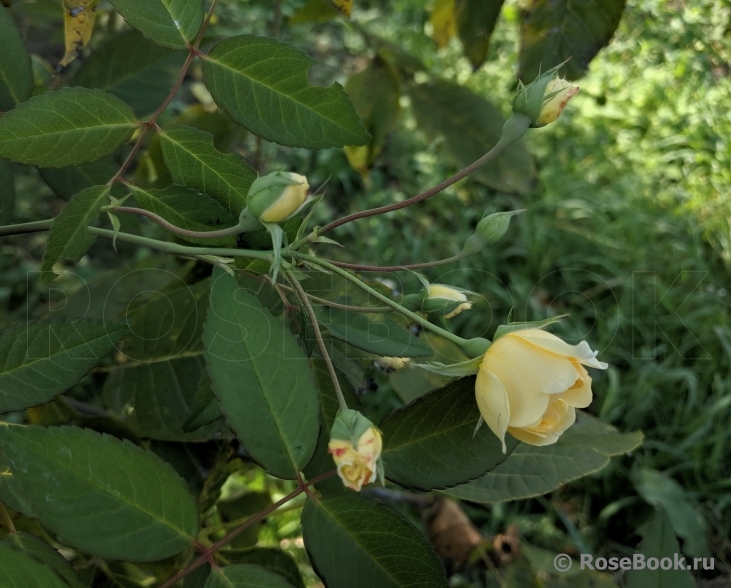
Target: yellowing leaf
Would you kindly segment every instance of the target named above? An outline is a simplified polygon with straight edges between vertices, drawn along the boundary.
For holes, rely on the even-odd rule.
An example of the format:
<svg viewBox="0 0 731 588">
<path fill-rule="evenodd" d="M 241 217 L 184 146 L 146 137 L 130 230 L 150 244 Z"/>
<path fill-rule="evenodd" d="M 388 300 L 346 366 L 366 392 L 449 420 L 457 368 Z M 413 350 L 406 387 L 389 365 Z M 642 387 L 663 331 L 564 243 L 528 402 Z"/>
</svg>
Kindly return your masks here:
<svg viewBox="0 0 731 588">
<path fill-rule="evenodd" d="M 350 18 L 353 4 L 353 0 L 332 0 L 334 5 L 347 17 Z"/>
<path fill-rule="evenodd" d="M 430 22 L 432 26 L 432 35 L 436 42 L 439 48 L 446 46 L 449 41 L 457 32 L 457 21 L 455 11 L 455 0 L 436 0 L 430 16 Z"/>
<path fill-rule="evenodd" d="M 96 7 L 100 0 L 63 0 L 64 16 L 65 42 L 65 54 L 59 65 L 65 67 L 75 60 L 79 53 L 88 43 L 92 33 L 96 15 Z"/>
</svg>

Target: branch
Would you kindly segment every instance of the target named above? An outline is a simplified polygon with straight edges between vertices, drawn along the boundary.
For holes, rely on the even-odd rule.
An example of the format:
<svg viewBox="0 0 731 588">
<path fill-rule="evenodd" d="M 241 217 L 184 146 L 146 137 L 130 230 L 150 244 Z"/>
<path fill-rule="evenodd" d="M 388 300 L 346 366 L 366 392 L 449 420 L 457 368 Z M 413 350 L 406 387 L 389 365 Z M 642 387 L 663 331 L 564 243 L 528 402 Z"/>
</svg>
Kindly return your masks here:
<svg viewBox="0 0 731 588">
<path fill-rule="evenodd" d="M 367 271 L 390 272 L 406 270 L 420 269 L 438 266 L 457 261 L 467 256 L 461 253 L 454 256 L 440 260 L 428 262 L 390 266 L 377 266 L 357 264 L 353 264 L 329 260 L 330 263 L 338 267 L 359 271 Z"/>
<path fill-rule="evenodd" d="M 427 199 L 466 177 L 499 155 L 505 148 L 519 140 L 526 133 L 531 121 L 523 115 L 513 115 L 505 124 L 500 140 L 490 151 L 468 166 L 437 185 L 422 193 L 404 201 L 351 214 L 328 224 L 318 230 L 318 236 L 326 233 L 337 227 L 358 219 L 386 213 L 410 206 Z"/>
<path fill-rule="evenodd" d="M 348 408 L 336 374 L 335 369 L 324 342 L 314 310 L 303 288 L 291 272 L 283 269 L 283 273 L 293 287 L 310 320 L 318 347 L 324 360 L 337 397 L 341 410 L 347 410 Z"/>
<path fill-rule="evenodd" d="M 47 220 L 30 222 L 4 226 L 0 227 L 0 237 L 7 236 L 17 235 L 35 232 L 40 232 L 50 230 L 55 219 L 49 219 Z"/>
<path fill-rule="evenodd" d="M 109 212 L 115 212 L 135 214 L 149 218 L 157 223 L 167 230 L 178 235 L 191 238 L 204 239 L 211 239 L 229 236 L 238 235 L 241 231 L 240 225 L 218 230 L 208 231 L 192 231 L 175 226 L 160 216 L 150 211 L 144 209 L 131 207 L 120 206 L 109 210 Z"/>
</svg>

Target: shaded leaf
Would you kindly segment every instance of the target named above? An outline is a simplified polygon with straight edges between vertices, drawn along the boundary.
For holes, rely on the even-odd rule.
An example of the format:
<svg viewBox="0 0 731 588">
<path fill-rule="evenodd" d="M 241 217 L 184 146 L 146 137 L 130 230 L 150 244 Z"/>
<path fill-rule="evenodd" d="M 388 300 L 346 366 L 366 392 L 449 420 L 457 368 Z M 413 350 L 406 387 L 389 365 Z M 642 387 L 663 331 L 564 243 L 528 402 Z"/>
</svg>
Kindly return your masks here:
<svg viewBox="0 0 731 588">
<path fill-rule="evenodd" d="M 110 191 L 110 187 L 102 185 L 88 188 L 74 196 L 55 219 L 49 235 L 41 266 L 41 281 L 49 281 L 58 275 L 52 271 L 55 263 L 62 257 L 74 261 L 79 261 L 82 257 L 94 243 L 96 238 L 89 234 L 87 230 L 89 223 L 98 218 L 101 208 L 109 202 L 108 198 Z"/>
<path fill-rule="evenodd" d="M 191 544 L 199 529 L 197 505 L 184 483 L 170 466 L 153 454 L 125 441 L 84 429 L 69 427 L 54 428 L 3 426 L 0 430 L 0 449 L 4 465 L 41 522 L 58 536 L 60 542 L 99 557 L 132 561 L 154 561 L 178 554 Z"/>
<path fill-rule="evenodd" d="M 455 8 L 459 38 L 463 44 L 464 52 L 475 69 L 483 64 L 486 58 L 489 47 L 489 42 L 501 11 L 504 0 L 456 0 Z"/>
<path fill-rule="evenodd" d="M 484 474 L 506 460 L 518 443 L 512 437 L 506 438 L 508 452 L 503 455 L 500 441 L 485 425 L 475 432 L 480 416 L 475 399 L 475 377 L 467 377 L 425 395 L 395 412 L 378 426 L 383 431 L 384 446 L 382 456 L 387 478 L 401 485 L 426 490 L 439 489 L 457 485 Z"/>
<path fill-rule="evenodd" d="M 65 53 L 59 64 L 62 68 L 67 66 L 77 58 L 81 51 L 88 43 L 92 34 L 96 16 L 96 11 L 99 0 L 63 0 L 64 18 Z"/>
<path fill-rule="evenodd" d="M 215 200 L 196 190 L 176 185 L 161 190 L 151 189 L 143 189 L 132 186 L 130 188 L 139 207 L 152 212 L 160 216 L 177 227 L 188 230 L 203 232 L 232 227 L 239 221 L 225 208 Z M 182 240 L 207 246 L 232 247 L 236 245 L 236 235 L 214 239 L 206 238 L 196 238 L 179 235 Z M 162 229 L 168 231 L 162 226 L 158 225 Z"/>
<path fill-rule="evenodd" d="M 71 387 L 95 366 L 130 332 L 126 324 L 84 319 L 55 319 L 49 320 L 31 321 L 0 332 L 0 414 L 43 404 Z"/>
<path fill-rule="evenodd" d="M 80 580 L 74 569 L 72 567 L 57 550 L 37 536 L 21 531 L 14 534 L 10 533 L 3 537 L 0 543 L 12 548 L 22 551 L 31 556 L 56 572 L 66 583 L 71 588 L 87 588 Z"/>
<path fill-rule="evenodd" d="M 386 316 L 381 317 L 378 322 L 370 320 L 362 313 L 348 311 L 331 307 L 315 307 L 316 315 L 319 323 L 327 328 L 334 338 L 342 340 L 355 347 L 381 356 L 398 357 L 419 357 L 432 355 L 433 351 L 430 347 L 393 320 Z"/>
<path fill-rule="evenodd" d="M 55 168 L 43 168 L 39 170 L 44 180 L 57 195 L 66 200 L 70 200 L 75 195 L 85 189 L 95 186 L 104 185 L 109 179 L 113 177 L 119 168 L 119 164 L 115 162 L 113 158 L 109 157 L 98 161 L 75 167 Z M 117 185 L 112 188 L 112 194 L 120 196 L 124 193 L 121 186 Z"/>
<path fill-rule="evenodd" d="M 658 562 L 663 558 L 669 558 L 674 564 L 674 556 L 681 551 L 667 513 L 663 507 L 658 505 L 654 519 L 640 545 L 638 552 L 645 556 L 645 562 L 650 558 L 656 558 Z M 694 588 L 696 584 L 691 574 L 687 569 L 679 570 L 672 569 L 664 570 L 658 565 L 656 570 L 645 569 L 641 570 L 635 569 L 627 571 L 625 582 L 626 588 Z M 686 562 L 686 566 L 691 565 Z"/>
<path fill-rule="evenodd" d="M 12 166 L 8 161 L 0 160 L 0 225 L 6 225 L 11 223 L 14 215 L 16 200 L 16 193 L 14 183 L 14 175 Z"/>
<path fill-rule="evenodd" d="M 5 7 L 0 6 L 0 56 L 3 56 L 0 60 L 0 111 L 9 111 L 18 104 L 25 101 L 30 97 L 33 86 L 33 75 L 30 56 L 25 46 L 21 35 L 8 11 Z"/>
<path fill-rule="evenodd" d="M 337 82 L 328 88 L 311 86 L 307 79 L 307 71 L 316 61 L 298 49 L 270 38 L 250 35 L 244 35 L 227 39 L 215 46 L 204 61 L 204 80 L 216 103 L 238 123 L 265 139 L 289 146 L 316 149 L 366 144 L 370 138 L 342 87 Z"/>
<path fill-rule="evenodd" d="M 315 449 L 319 428 L 319 402 L 308 360 L 290 332 L 264 308 L 256 298 L 238 285 L 234 278 L 218 267 L 214 272 L 210 303 L 203 335 L 206 361 L 216 397 L 229 425 L 249 454 L 273 475 L 290 479 L 308 463 Z"/>
<path fill-rule="evenodd" d="M 283 578 L 275 573 L 259 566 L 248 564 L 236 564 L 213 570 L 210 574 L 204 588 L 291 588 L 292 585 Z"/>
<path fill-rule="evenodd" d="M 444 570 L 438 558 L 419 530 L 391 509 L 355 494 L 350 494 L 322 498 L 317 501 L 307 500 L 302 516 L 302 526 L 305 545 L 315 570 L 329 588 L 392 588 L 410 586 L 447 588 L 448 584 Z"/>
<path fill-rule="evenodd" d="M 111 3 L 130 25 L 138 30 L 151 41 L 161 46 L 173 49 L 185 49 L 190 42 L 194 40 L 203 22 L 203 0 L 110 0 Z"/>
<path fill-rule="evenodd" d="M 0 585 L 4 588 L 68 588 L 67 584 L 48 567 L 33 557 L 4 545 L 0 545 Z"/>
<path fill-rule="evenodd" d="M 313 22 L 318 23 L 331 21 L 337 17 L 337 13 L 333 6 L 326 0 L 309 0 L 291 16 L 288 23 L 292 25 Z"/>
<path fill-rule="evenodd" d="M 208 133 L 191 127 L 176 126 L 159 133 L 165 163 L 176 183 L 201 191 L 216 199 L 237 218 L 246 205 L 246 200 L 249 189 L 256 176 L 254 170 L 237 154 L 223 154 L 213 146 L 213 136 Z"/>
<path fill-rule="evenodd" d="M 82 88 L 65 88 L 60 90 L 43 93 L 20 105 L 0 118 L 0 156 L 21 163 L 28 163 L 41 167 L 61 167 L 77 165 L 101 159 L 115 151 L 130 138 L 138 124 L 131 109 L 117 98 L 101 91 Z"/>
<path fill-rule="evenodd" d="M 570 58 L 569 62 L 561 69 L 560 74 L 569 79 L 576 79 L 584 75 L 590 62 L 602 47 L 606 45 L 613 35 L 620 21 L 625 8 L 626 0 L 581 1 L 571 0 L 531 0 L 523 14 L 518 77 L 526 83 L 532 81 L 541 71 L 545 71 Z"/>
<path fill-rule="evenodd" d="M 486 100 L 465 87 L 442 80 L 417 85 L 411 84 L 406 86 L 419 127 L 431 138 L 443 137 L 445 151 L 460 168 L 465 167 L 481 157 L 497 143 L 501 135 L 504 120 L 499 110 Z M 522 141 L 509 147 L 499 156 L 475 172 L 472 177 L 493 189 L 524 194 L 531 190 L 535 179 L 535 170 L 529 153 Z"/>
<path fill-rule="evenodd" d="M 457 31 L 457 24 L 455 16 L 455 0 L 436 0 L 429 19 L 432 26 L 432 35 L 439 48 L 445 47 Z"/>
<path fill-rule="evenodd" d="M 581 411 L 577 411 L 577 422 L 563 434 L 555 444 L 541 447 L 520 443 L 507 460 L 489 473 L 468 483 L 446 490 L 446 494 L 470 501 L 488 503 L 519 499 L 544 494 L 572 480 L 599 470 L 607 464 L 612 456 L 628 452 L 636 448 L 642 441 L 642 433 L 638 431 L 630 433 L 619 433 L 616 429 Z"/>
<path fill-rule="evenodd" d="M 283 551 L 275 548 L 262 548 L 256 547 L 244 550 L 238 550 L 234 552 L 224 552 L 226 559 L 234 563 L 243 564 L 253 564 L 261 567 L 280 576 L 290 584 L 296 588 L 305 588 L 302 578 L 296 563 L 292 557 Z"/>
<path fill-rule="evenodd" d="M 346 147 L 345 152 L 351 165 L 357 170 L 362 172 L 368 169 L 385 144 L 387 137 L 397 121 L 400 110 L 400 83 L 394 71 L 384 60 L 378 58 L 373 60 L 365 70 L 350 77 L 345 86 L 345 90 L 352 101 L 358 114 L 371 136 L 371 141 L 369 145 L 358 147 Z"/>
<path fill-rule="evenodd" d="M 212 383 L 207 373 L 204 370 L 198 383 L 188 415 L 182 426 L 183 432 L 192 432 L 203 426 L 214 422 L 223 417 L 212 389 Z"/>
<path fill-rule="evenodd" d="M 73 80 L 74 85 L 103 90 L 117 97 L 130 106 L 139 115 L 148 114 L 156 110 L 168 94 L 175 81 L 186 58 L 186 52 L 174 52 L 149 42 L 135 31 L 128 31 L 113 38 L 92 53 L 75 74 Z"/>
</svg>

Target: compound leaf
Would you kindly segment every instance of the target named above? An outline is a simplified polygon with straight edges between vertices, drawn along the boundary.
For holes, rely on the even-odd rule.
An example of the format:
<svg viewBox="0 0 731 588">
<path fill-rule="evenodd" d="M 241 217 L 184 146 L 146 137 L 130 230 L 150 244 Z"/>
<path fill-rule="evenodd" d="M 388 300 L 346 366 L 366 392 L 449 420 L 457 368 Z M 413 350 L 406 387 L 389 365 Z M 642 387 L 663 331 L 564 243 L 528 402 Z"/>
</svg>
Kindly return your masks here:
<svg viewBox="0 0 731 588">
<path fill-rule="evenodd" d="M 308 360 L 291 333 L 263 307 L 253 295 L 239 286 L 236 279 L 218 267 L 214 272 L 210 303 L 203 335 L 206 360 L 214 391 L 228 424 L 249 454 L 274 476 L 291 479 L 310 461 L 317 443 L 319 428 L 319 398 Z"/>
<path fill-rule="evenodd" d="M 176 555 L 191 545 L 199 529 L 199 518 L 197 506 L 185 483 L 171 467 L 155 455 L 130 443 L 86 429 L 71 427 L 5 426 L 0 427 L 0 455 L 13 481 L 42 523 L 57 535 L 60 542 L 101 558 L 142 562 L 158 560 Z"/>
<path fill-rule="evenodd" d="M 23 103 L 0 118 L 0 157 L 41 167 L 58 167 L 73 166 L 98 160 L 114 152 L 131 137 L 138 124 L 133 112 L 129 107 L 117 98 L 101 91 L 75 87 L 41 94 Z"/>
<path fill-rule="evenodd" d="M 238 123 L 265 139 L 288 146 L 315 149 L 367 144 L 370 138 L 343 88 L 337 82 L 328 88 L 312 86 L 307 79 L 307 71 L 316 62 L 305 53 L 287 44 L 261 36 L 243 35 L 224 40 L 213 48 L 204 61 L 204 81 L 217 103 Z"/>
</svg>

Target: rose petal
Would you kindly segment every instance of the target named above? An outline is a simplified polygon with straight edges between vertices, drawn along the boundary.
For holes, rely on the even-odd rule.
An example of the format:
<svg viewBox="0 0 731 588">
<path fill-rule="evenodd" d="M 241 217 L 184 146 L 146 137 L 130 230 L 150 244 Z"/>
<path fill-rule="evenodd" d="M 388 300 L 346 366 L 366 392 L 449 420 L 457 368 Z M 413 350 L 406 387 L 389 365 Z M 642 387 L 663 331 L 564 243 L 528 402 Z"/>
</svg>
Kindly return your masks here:
<svg viewBox="0 0 731 588">
<path fill-rule="evenodd" d="M 582 341 L 577 345 L 571 345 L 565 342 L 556 336 L 541 329 L 524 329 L 510 334 L 526 340 L 535 345 L 548 351 L 561 356 L 574 358 L 582 364 L 599 369 L 607 369 L 608 364 L 601 362 L 596 359 L 597 352 L 593 352 L 586 341 Z"/>
<path fill-rule="evenodd" d="M 503 454 L 506 452 L 505 436 L 510 418 L 510 408 L 506 391 L 499 379 L 492 373 L 481 368 L 477 375 L 475 389 L 477 405 L 484 421 L 501 442 Z"/>
</svg>

